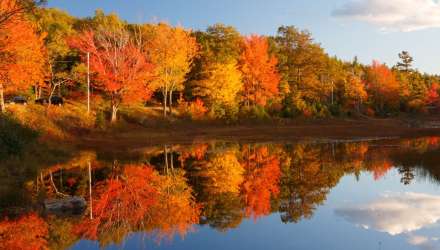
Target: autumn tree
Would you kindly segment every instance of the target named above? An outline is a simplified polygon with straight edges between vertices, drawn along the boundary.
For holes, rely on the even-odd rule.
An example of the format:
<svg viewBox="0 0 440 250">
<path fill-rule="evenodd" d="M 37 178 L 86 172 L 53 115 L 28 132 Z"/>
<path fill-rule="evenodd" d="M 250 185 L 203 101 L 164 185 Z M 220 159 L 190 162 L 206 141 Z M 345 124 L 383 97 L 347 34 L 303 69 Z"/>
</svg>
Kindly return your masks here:
<svg viewBox="0 0 440 250">
<path fill-rule="evenodd" d="M 283 26 L 278 29 L 278 33 L 272 40 L 272 49 L 276 54 L 279 61 L 278 67 L 282 78 L 281 83 L 281 87 L 285 93 L 285 112 L 287 115 L 302 114 L 315 114 L 321 111 L 322 102 L 327 100 L 329 88 L 323 88 L 327 86 L 321 81 L 321 77 L 325 64 L 325 55 L 323 50 L 320 45 L 314 42 L 311 34 L 307 31 L 301 31 L 292 26 Z"/>
<path fill-rule="evenodd" d="M 200 56 L 195 60 L 193 68 L 189 75 L 188 86 L 188 90 L 191 91 L 191 97 L 201 97 L 210 110 L 211 116 L 217 117 L 233 117 L 238 111 L 238 93 L 242 88 L 241 73 L 238 68 L 238 63 L 240 58 L 243 40 L 240 34 L 235 28 L 221 24 L 216 24 L 211 26 L 204 32 L 199 31 L 194 34 L 200 47 Z"/>
<path fill-rule="evenodd" d="M 37 7 L 47 2 L 46 0 L 1 0 L 0 3 L 0 26 L 4 25 L 11 20 L 17 18 L 23 18 L 24 14 L 32 12 Z"/>
<path fill-rule="evenodd" d="M 210 110 L 212 117 L 221 118 L 234 117 L 238 110 L 238 95 L 242 88 L 242 76 L 235 62 L 230 62 L 225 64 L 215 63 L 208 66 L 203 70 L 204 79 L 199 81 L 194 89 L 194 94 L 203 97 Z"/>
<path fill-rule="evenodd" d="M 198 51 L 198 46 L 195 38 L 191 36 L 190 32 L 180 27 L 173 27 L 164 23 L 160 23 L 156 25 L 145 25 L 140 28 L 140 42 L 143 43 L 143 50 L 148 59 L 155 65 L 154 73 L 155 77 L 154 84 L 155 88 L 159 88 L 162 93 L 163 99 L 163 114 L 166 118 L 168 105 L 169 103 L 170 113 L 172 116 L 173 92 L 178 90 L 182 91 L 184 87 L 183 84 L 191 68 L 192 63 Z"/>
<path fill-rule="evenodd" d="M 371 101 L 375 109 L 379 114 L 383 114 L 390 111 L 394 111 L 398 109 L 399 105 L 399 84 L 396 79 L 395 75 L 385 64 L 381 64 L 377 61 L 373 61 L 373 62 L 367 73 L 366 79 L 367 89 Z"/>
<path fill-rule="evenodd" d="M 140 48 L 136 46 L 132 38 L 126 28 L 122 23 L 117 25 L 101 25 L 95 30 L 84 31 L 70 40 L 70 45 L 82 52 L 82 57 L 85 61 L 85 54 L 90 52 L 90 60 L 91 70 L 97 74 L 98 85 L 94 87 L 102 90 L 110 98 L 112 112 L 111 121 L 115 122 L 117 118 L 117 113 L 121 104 L 125 104 L 132 103 L 147 99 L 151 96 L 151 90 L 149 87 L 149 81 L 153 68 L 152 64 L 147 61 Z"/>
<path fill-rule="evenodd" d="M 426 102 L 427 105 L 433 105 L 437 106 L 440 104 L 439 101 L 439 84 L 435 82 L 433 83 L 432 83 L 427 95 Z"/>
<path fill-rule="evenodd" d="M 210 63 L 227 63 L 231 61 L 238 61 L 242 52 L 242 46 L 243 40 L 239 32 L 235 28 L 231 26 L 227 26 L 223 24 L 215 24 L 208 27 L 206 32 L 199 31 L 194 34 L 197 39 L 197 41 L 200 45 L 201 54 L 197 61 L 198 65 L 203 67 L 205 65 Z M 195 71 L 199 70 L 196 66 Z"/>
<path fill-rule="evenodd" d="M 48 56 L 48 63 L 46 71 L 50 73 L 50 77 L 46 83 L 46 84 L 39 86 L 35 89 L 35 97 L 40 99 L 43 94 L 50 97 L 56 89 L 59 95 L 63 87 L 75 85 L 79 79 L 75 74 L 81 66 L 86 67 L 80 63 L 76 51 L 70 48 L 67 40 L 76 33 L 75 26 L 77 20 L 66 12 L 53 8 L 40 8 L 35 14 L 39 30 L 46 33 L 47 35 L 44 40 Z"/>
<path fill-rule="evenodd" d="M 366 102 L 368 97 L 368 94 L 365 88 L 365 85 L 361 78 L 355 75 L 350 74 L 347 78 L 344 85 L 344 89 L 345 91 L 344 96 L 347 100 L 346 104 L 350 106 L 350 108 L 354 108 L 359 114 L 361 111 L 361 107 L 362 103 Z"/>
<path fill-rule="evenodd" d="M 244 44 L 245 47 L 241 56 L 241 70 L 243 74 L 243 93 L 246 105 L 248 108 L 251 104 L 255 106 L 257 105 L 266 106 L 267 100 L 272 98 L 278 94 L 278 87 L 280 79 L 277 69 L 277 58 L 268 54 L 269 45 L 266 37 L 253 35 L 246 38 Z"/>
<path fill-rule="evenodd" d="M 43 42 L 44 34 L 39 35 L 34 24 L 25 18 L 15 14 L 13 17 L 7 19 L 0 27 L 0 105 L 2 112 L 5 112 L 4 96 L 4 92 L 10 92 L 19 90 L 23 91 L 34 85 L 44 81 L 45 71 L 46 53 Z M 11 6 L 2 3 L 0 8 L 7 8 Z M 1 11 L 9 11 L 4 9 Z"/>
</svg>

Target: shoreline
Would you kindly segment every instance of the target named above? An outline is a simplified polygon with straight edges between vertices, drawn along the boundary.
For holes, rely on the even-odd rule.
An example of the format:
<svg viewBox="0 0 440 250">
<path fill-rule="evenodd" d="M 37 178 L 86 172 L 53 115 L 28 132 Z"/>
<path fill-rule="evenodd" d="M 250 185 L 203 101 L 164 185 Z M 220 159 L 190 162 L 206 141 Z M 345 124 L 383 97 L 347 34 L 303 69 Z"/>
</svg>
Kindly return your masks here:
<svg viewBox="0 0 440 250">
<path fill-rule="evenodd" d="M 180 123 L 149 127 L 132 124 L 128 127 L 118 131 L 109 131 L 92 133 L 84 136 L 78 142 L 79 147 L 92 148 L 98 148 L 109 147 L 121 149 L 134 148 L 162 144 L 191 144 L 197 142 L 216 141 L 261 142 L 275 142 L 282 143 L 306 140 L 322 141 L 347 140 L 390 139 L 440 135 L 440 128 L 435 126 L 440 119 L 433 119 L 417 120 L 418 124 L 413 126 L 410 120 L 392 119 L 350 120 L 333 119 L 323 120 L 308 120 L 291 122 L 284 124 L 277 123 L 267 124 L 238 124 L 234 125 L 216 124 Z"/>
</svg>

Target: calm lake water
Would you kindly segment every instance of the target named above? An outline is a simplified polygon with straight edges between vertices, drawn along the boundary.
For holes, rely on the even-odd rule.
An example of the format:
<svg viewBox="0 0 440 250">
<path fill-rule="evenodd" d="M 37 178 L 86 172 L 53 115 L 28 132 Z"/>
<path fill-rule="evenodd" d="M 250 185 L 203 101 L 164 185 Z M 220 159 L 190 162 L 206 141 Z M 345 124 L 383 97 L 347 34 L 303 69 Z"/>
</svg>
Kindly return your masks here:
<svg viewBox="0 0 440 250">
<path fill-rule="evenodd" d="M 186 250 L 205 249 L 348 249 L 440 249 L 440 137 L 427 137 L 411 139 L 374 140 L 359 142 L 305 142 L 286 144 L 248 144 L 217 142 L 201 143 L 190 145 L 164 145 L 120 152 L 81 151 L 65 157 L 56 164 L 43 166 L 31 157 L 16 161 L 17 170 L 3 170 L 0 179 L 0 249 L 26 248 L 75 249 L 182 249 Z M 87 207 L 47 211 L 44 204 L 57 198 L 65 200 L 72 196 L 84 198 Z"/>
</svg>

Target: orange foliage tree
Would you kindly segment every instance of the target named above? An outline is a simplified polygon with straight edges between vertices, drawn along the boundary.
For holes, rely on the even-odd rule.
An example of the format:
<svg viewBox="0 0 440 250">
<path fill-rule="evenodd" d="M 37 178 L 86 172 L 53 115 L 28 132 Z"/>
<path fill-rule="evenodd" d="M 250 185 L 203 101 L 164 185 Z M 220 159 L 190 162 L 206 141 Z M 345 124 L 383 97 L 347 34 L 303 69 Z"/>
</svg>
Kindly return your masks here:
<svg viewBox="0 0 440 250">
<path fill-rule="evenodd" d="M 268 99 L 272 98 L 278 94 L 278 88 L 280 80 L 280 77 L 277 71 L 277 65 L 278 61 L 275 56 L 270 56 L 268 50 L 269 46 L 267 38 L 262 36 L 252 35 L 245 39 L 243 52 L 241 56 L 241 70 L 243 73 L 243 79 L 244 85 L 243 87 L 245 103 L 248 108 L 251 104 L 265 106 Z"/>
<path fill-rule="evenodd" d="M 431 87 L 428 92 L 427 95 L 426 99 L 426 103 L 429 105 L 434 105 L 438 106 L 439 104 L 439 84 L 437 83 L 432 83 Z"/>
<path fill-rule="evenodd" d="M 121 103 L 132 103 L 148 99 L 152 94 L 148 84 L 152 76 L 153 65 L 148 62 L 142 53 L 140 48 L 133 42 L 128 31 L 122 26 L 117 26 L 113 27 L 98 27 L 96 31 L 85 31 L 69 40 L 70 47 L 75 48 L 82 52 L 84 60 L 86 52 L 90 53 L 90 67 L 97 75 L 97 79 L 99 83 L 96 87 L 100 89 L 106 93 L 110 99 L 112 108 L 111 122 L 115 122 L 117 118 L 117 112 L 120 107 Z"/>
<path fill-rule="evenodd" d="M 16 220 L 5 220 L 0 222 L 0 249 L 16 249 L 27 250 L 48 249 L 47 238 L 49 232 L 47 223 L 36 214 L 29 214 L 22 217 Z"/>
<path fill-rule="evenodd" d="M 44 46 L 44 35 L 38 35 L 34 24 L 23 17 L 19 15 L 15 15 L 3 23 L 0 27 L 0 106 L 2 111 L 5 112 L 4 97 L 4 92 L 9 92 L 21 90 L 26 90 L 35 84 L 39 85 L 44 81 L 45 73 L 46 52 Z M 6 12 L 5 8 L 11 8 L 15 6 L 6 4 L 2 1 L 0 5 L 0 12 Z"/>
<path fill-rule="evenodd" d="M 41 0 L 37 1 L 33 0 L 1 0 L 0 3 L 0 26 L 4 25 L 12 19 L 19 17 L 23 17 L 23 13 L 24 14 L 33 10 L 36 6 L 46 2 L 45 0 Z"/>
<path fill-rule="evenodd" d="M 375 110 L 380 113 L 382 113 L 393 110 L 397 109 L 399 105 L 399 84 L 394 73 L 384 64 L 382 64 L 377 61 L 373 61 L 372 65 L 368 71 L 366 82 L 367 82 L 367 90 L 371 99 L 375 106 Z"/>
</svg>

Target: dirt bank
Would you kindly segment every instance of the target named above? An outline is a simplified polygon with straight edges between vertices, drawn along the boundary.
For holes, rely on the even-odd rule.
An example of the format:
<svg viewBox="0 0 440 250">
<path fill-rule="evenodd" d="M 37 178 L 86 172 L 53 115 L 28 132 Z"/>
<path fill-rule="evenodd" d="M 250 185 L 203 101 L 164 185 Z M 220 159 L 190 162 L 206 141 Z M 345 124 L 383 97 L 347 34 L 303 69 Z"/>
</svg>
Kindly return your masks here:
<svg viewBox="0 0 440 250">
<path fill-rule="evenodd" d="M 223 124 L 170 123 L 148 127 L 130 124 L 122 129 L 92 134 L 82 137 L 79 144 L 83 147 L 110 147 L 122 149 L 127 148 L 133 148 L 158 144 L 185 144 L 202 141 L 216 140 L 250 142 L 286 142 L 307 139 L 352 139 L 410 137 L 440 135 L 440 117 L 426 117 L 428 118 L 408 119 L 397 118 L 391 119 L 353 119 L 299 120 L 286 122 L 260 123 L 248 122 L 244 124 L 227 125 Z"/>
</svg>

